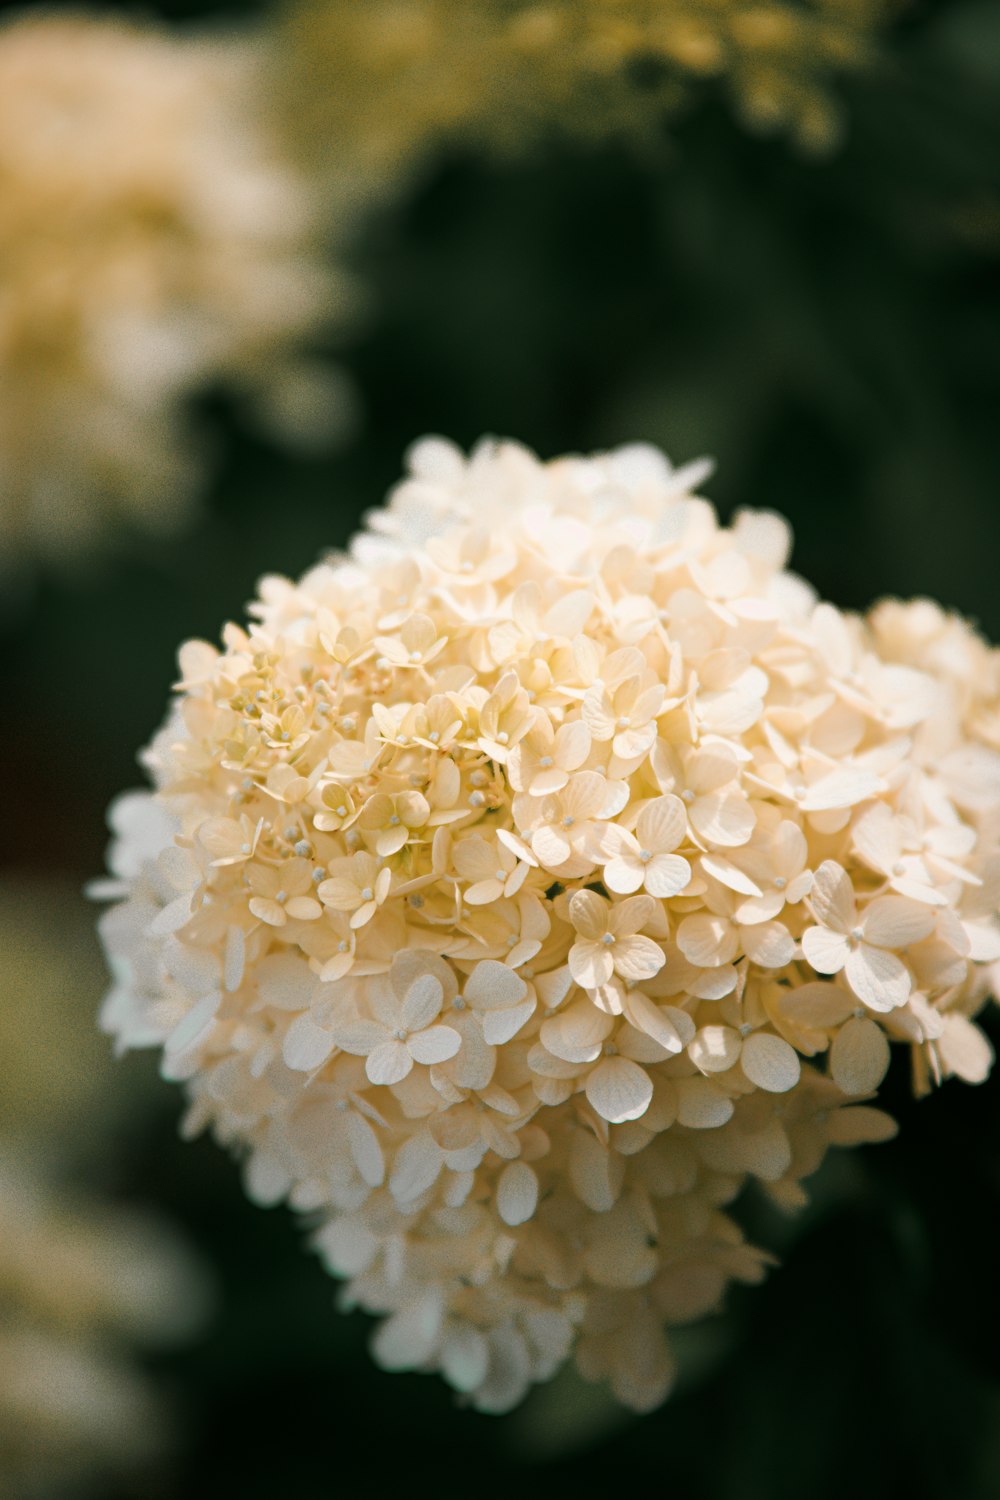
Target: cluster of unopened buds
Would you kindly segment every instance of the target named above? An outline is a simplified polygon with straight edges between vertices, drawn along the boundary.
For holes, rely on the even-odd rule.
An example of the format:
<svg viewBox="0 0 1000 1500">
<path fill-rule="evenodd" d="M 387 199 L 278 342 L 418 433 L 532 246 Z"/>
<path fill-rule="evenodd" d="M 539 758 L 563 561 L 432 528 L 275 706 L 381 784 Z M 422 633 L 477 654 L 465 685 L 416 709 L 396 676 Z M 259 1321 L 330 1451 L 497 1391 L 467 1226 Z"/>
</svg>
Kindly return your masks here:
<svg viewBox="0 0 1000 1500">
<path fill-rule="evenodd" d="M 320 1224 L 315 1242 L 352 1304 L 384 1316 L 373 1347 L 384 1367 L 437 1369 L 480 1410 L 503 1411 L 568 1358 L 638 1410 L 662 1401 L 674 1374 L 665 1329 L 715 1308 L 728 1281 L 759 1279 L 769 1256 L 748 1245 L 727 1209 L 751 1177 L 789 1208 L 830 1145 L 887 1139 L 895 1126 L 870 1103 L 888 1067 L 891 1042 L 908 1044 L 919 1091 L 950 1074 L 981 1081 L 992 1054 L 973 1017 L 987 1000 L 1000 954 L 1000 658 L 961 621 L 926 602 L 881 605 L 866 618 L 841 613 L 785 569 L 790 537 L 779 516 L 747 511 L 726 528 L 696 491 L 705 467 L 678 469 L 644 446 L 545 464 L 517 445 L 484 443 L 467 459 L 443 440 L 425 440 L 411 454 L 410 473 L 350 548 L 293 582 L 267 577 L 250 627 L 226 626 L 222 650 L 194 641 L 181 650 L 180 704 L 145 755 L 158 790 L 119 802 L 105 938 L 115 976 L 102 1021 L 126 1047 L 162 1045 L 166 1075 L 186 1083 L 190 1132 L 207 1127 L 245 1157 L 248 1189 L 259 1202 L 288 1201 Z"/>
</svg>

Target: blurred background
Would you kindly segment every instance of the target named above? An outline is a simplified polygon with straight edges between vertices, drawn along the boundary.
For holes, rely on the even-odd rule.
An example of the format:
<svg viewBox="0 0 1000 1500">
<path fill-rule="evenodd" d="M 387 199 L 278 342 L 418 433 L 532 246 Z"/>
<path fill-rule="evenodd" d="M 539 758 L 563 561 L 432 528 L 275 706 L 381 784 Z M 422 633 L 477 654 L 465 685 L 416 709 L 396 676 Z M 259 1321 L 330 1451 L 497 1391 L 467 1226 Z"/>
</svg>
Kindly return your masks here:
<svg viewBox="0 0 1000 1500">
<path fill-rule="evenodd" d="M 710 453 L 719 467 L 705 490 L 720 507 L 773 506 L 793 521 L 796 569 L 841 606 L 863 607 L 882 595 L 933 595 L 1000 640 L 1000 422 L 1000 8 L 991 0 L 926 0 L 882 7 L 864 0 L 552 0 L 304 0 L 284 6 L 178 2 L 90 11 L 20 6 L 0 15 L 0 613 L 9 822 L 0 885 L 0 1496 L 157 1500 L 223 1495 L 316 1497 L 419 1484 L 490 1496 L 666 1485 L 684 1500 L 896 1495 L 982 1500 L 1000 1493 L 1000 1293 L 991 1228 L 1000 1195 L 1000 1120 L 994 1084 L 912 1102 L 904 1067 L 889 1076 L 884 1102 L 902 1125 L 896 1142 L 832 1157 L 795 1222 L 746 1201 L 743 1222 L 784 1264 L 682 1340 L 680 1391 L 652 1417 L 620 1413 L 599 1392 L 561 1377 L 505 1419 L 462 1412 L 438 1380 L 378 1373 L 366 1358 L 366 1319 L 334 1312 L 335 1290 L 284 1209 L 265 1213 L 244 1200 L 236 1166 L 209 1141 L 179 1142 L 180 1097 L 146 1057 L 114 1065 L 94 1021 L 105 981 L 82 885 L 102 870 L 107 802 L 141 778 L 134 757 L 163 717 L 178 643 L 240 617 L 262 572 L 300 573 L 324 548 L 341 545 L 400 472 L 404 449 L 420 434 L 515 436 L 547 456 L 648 439 L 680 463 Z"/>
</svg>

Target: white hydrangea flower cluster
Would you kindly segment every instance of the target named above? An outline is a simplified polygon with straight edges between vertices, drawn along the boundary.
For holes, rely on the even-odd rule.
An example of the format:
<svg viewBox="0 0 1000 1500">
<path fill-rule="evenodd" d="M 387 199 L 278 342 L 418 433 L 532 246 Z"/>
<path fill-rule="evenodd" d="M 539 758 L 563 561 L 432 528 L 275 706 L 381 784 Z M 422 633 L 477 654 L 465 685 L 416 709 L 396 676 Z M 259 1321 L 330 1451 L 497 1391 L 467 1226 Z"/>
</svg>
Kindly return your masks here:
<svg viewBox="0 0 1000 1500">
<path fill-rule="evenodd" d="M 117 804 L 109 895 L 126 898 L 102 919 L 115 978 L 102 1021 L 124 1047 L 163 1045 L 165 1071 L 190 1093 L 188 1124 L 245 1153 L 249 1192 L 260 1202 L 288 1201 L 321 1222 L 316 1244 L 353 1304 L 384 1315 L 373 1349 L 385 1368 L 437 1369 L 480 1410 L 505 1411 L 569 1357 L 637 1410 L 658 1404 L 673 1378 L 665 1327 L 713 1309 L 730 1279 L 758 1280 L 769 1257 L 747 1245 L 726 1209 L 751 1177 L 791 1208 L 829 1145 L 888 1138 L 894 1124 L 870 1105 L 896 1040 L 911 1047 L 918 1082 L 986 1076 L 991 1047 L 974 1023 L 1000 960 L 1000 655 L 932 604 L 884 605 L 869 620 L 842 614 L 785 569 L 789 530 L 776 514 L 743 512 L 726 528 L 695 490 L 708 466 L 677 470 L 646 446 L 544 464 L 518 445 L 483 442 L 468 459 L 441 439 L 426 439 L 412 452 L 410 473 L 350 548 L 293 582 L 266 578 L 250 629 L 228 624 L 221 653 L 202 641 L 183 647 L 180 706 L 145 756 L 159 790 Z"/>
</svg>

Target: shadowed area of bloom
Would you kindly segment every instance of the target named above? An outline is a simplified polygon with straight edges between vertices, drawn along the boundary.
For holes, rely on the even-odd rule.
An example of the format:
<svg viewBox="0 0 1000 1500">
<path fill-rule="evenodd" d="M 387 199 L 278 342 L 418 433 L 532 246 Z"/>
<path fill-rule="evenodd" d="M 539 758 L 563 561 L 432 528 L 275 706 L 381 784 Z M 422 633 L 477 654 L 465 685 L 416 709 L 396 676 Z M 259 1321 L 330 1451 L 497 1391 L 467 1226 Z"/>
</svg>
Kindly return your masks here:
<svg viewBox="0 0 1000 1500">
<path fill-rule="evenodd" d="M 178 705 L 144 756 L 157 789 L 117 802 L 103 935 L 115 977 L 101 1019 L 123 1047 L 162 1046 L 164 1073 L 186 1085 L 190 1133 L 207 1127 L 245 1157 L 248 1192 L 262 1204 L 286 1199 L 321 1223 L 315 1245 L 346 1286 L 341 1300 L 384 1316 L 373 1349 L 384 1368 L 436 1370 L 481 1411 L 505 1411 L 567 1359 L 640 1411 L 667 1395 L 675 1372 L 666 1330 L 716 1307 L 728 1282 L 759 1280 L 769 1256 L 747 1245 L 728 1207 L 752 1178 L 780 1205 L 794 1209 L 829 1146 L 888 1139 L 895 1125 L 871 1104 L 895 1042 L 909 1047 L 919 1090 L 949 1075 L 981 1081 L 992 1054 L 973 1018 L 991 993 L 1000 952 L 1000 658 L 965 624 L 928 603 L 882 605 L 867 618 L 840 613 L 787 569 L 788 527 L 772 512 L 741 512 L 727 528 L 697 491 L 708 465 L 677 469 L 648 446 L 544 464 L 517 444 L 484 442 L 468 458 L 441 439 L 414 448 L 409 473 L 351 546 L 294 582 L 266 577 L 249 627 L 226 625 L 222 650 L 196 640 L 181 649 Z"/>
</svg>

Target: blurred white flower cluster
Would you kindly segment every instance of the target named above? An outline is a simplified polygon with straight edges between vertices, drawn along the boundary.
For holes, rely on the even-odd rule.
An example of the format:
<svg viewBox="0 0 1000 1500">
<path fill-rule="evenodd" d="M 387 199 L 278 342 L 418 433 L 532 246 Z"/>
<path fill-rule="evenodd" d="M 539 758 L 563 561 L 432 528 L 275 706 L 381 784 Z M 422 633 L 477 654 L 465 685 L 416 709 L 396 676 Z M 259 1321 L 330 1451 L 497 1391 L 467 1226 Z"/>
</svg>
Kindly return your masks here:
<svg viewBox="0 0 1000 1500">
<path fill-rule="evenodd" d="M 205 1314 L 207 1288 L 201 1268 L 170 1226 L 159 1218 L 108 1202 L 102 1187 L 125 1105 L 106 1042 L 96 1032 L 88 1011 L 101 988 L 100 962 L 84 905 L 76 891 L 51 880 L 0 884 L 0 950 L 3 956 L 4 993 L 0 1013 L 0 1224 L 0 1496 L 5 1500 L 39 1500 L 101 1491 L 110 1476 L 144 1471 L 165 1456 L 173 1426 L 160 1389 L 142 1368 L 141 1355 L 186 1337 Z"/>
<path fill-rule="evenodd" d="M 674 1366 L 664 1329 L 714 1308 L 729 1280 L 758 1280 L 768 1256 L 748 1246 L 726 1208 L 752 1177 L 782 1206 L 796 1207 L 829 1145 L 889 1138 L 894 1124 L 871 1105 L 895 1041 L 910 1048 L 918 1088 L 955 1073 L 973 1083 L 987 1074 L 991 1047 L 972 1019 L 990 994 L 1000 953 L 1000 655 L 931 603 L 883 605 L 868 619 L 841 613 L 786 569 L 789 530 L 776 514 L 744 511 L 726 528 L 696 491 L 707 466 L 678 470 L 646 446 L 544 464 L 518 445 L 484 443 L 467 459 L 442 439 L 417 445 L 408 475 L 350 548 L 294 582 L 264 579 L 251 627 L 226 626 L 222 652 L 201 641 L 183 647 L 179 706 L 145 756 L 158 790 L 119 801 L 102 933 L 116 978 L 102 1017 L 123 1048 L 163 1046 L 165 1074 L 186 1084 L 190 1133 L 206 1128 L 245 1155 L 249 1193 L 264 1204 L 282 1199 L 324 1221 L 316 1242 L 330 1269 L 347 1280 L 343 1301 L 385 1316 L 373 1348 L 385 1368 L 437 1369 L 481 1411 L 505 1411 L 572 1354 L 586 1378 L 607 1378 L 621 1402 L 648 1410 L 669 1391 Z"/>
<path fill-rule="evenodd" d="M 0 27 L 0 534 L 0 562 L 22 552 L 69 556 L 97 530 L 121 518 L 162 531 L 178 524 L 199 478 L 201 460 L 188 409 L 191 398 L 219 384 L 236 389 L 285 440 L 311 440 L 336 431 L 347 407 L 339 379 L 302 349 L 330 319 L 343 315 L 349 292 L 319 255 L 312 196 L 264 127 L 262 53 L 259 43 L 184 37 L 117 19 L 30 13 Z"/>
<path fill-rule="evenodd" d="M 161 1396 L 136 1357 L 138 1350 L 171 1341 L 190 1327 L 203 1308 L 203 1288 L 188 1253 L 164 1224 L 111 1207 L 88 1194 L 68 1193 L 55 1178 L 0 1158 L 0 1433 L 0 1496 L 14 1500 L 70 1494 L 108 1475 L 146 1466 L 164 1454 L 171 1429 Z"/>
</svg>

